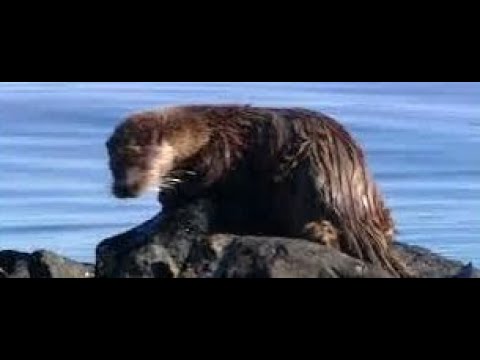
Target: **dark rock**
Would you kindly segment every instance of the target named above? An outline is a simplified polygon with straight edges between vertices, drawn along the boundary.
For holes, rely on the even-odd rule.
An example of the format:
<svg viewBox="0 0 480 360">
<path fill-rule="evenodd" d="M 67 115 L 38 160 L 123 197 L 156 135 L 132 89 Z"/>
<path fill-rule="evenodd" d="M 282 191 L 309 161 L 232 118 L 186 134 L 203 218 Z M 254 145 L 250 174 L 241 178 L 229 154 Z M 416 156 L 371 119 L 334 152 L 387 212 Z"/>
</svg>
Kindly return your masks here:
<svg viewBox="0 0 480 360">
<path fill-rule="evenodd" d="M 461 262 L 445 258 L 426 249 L 420 247 L 403 244 L 395 244 L 395 250 L 403 260 L 404 260 L 408 267 L 415 271 L 420 277 L 427 278 L 475 278 L 480 277 L 480 272 L 478 269 L 474 269 L 471 264 L 466 265 Z"/>
<path fill-rule="evenodd" d="M 95 266 L 76 262 L 47 251 L 39 251 L 32 254 L 12 251 L 0 251 L 0 278 L 87 278 L 95 276 L 101 278 L 390 278 L 389 274 L 382 269 L 365 263 L 333 249 L 301 239 L 223 234 L 210 234 L 212 205 L 209 201 L 201 199 L 184 205 L 176 210 L 160 214 L 149 221 L 125 233 L 106 240 L 97 247 L 97 257 Z M 420 247 L 396 243 L 393 249 L 412 271 L 422 278 L 480 278 L 480 271 L 471 264 L 466 264 L 443 257 Z"/>
<path fill-rule="evenodd" d="M 2 251 L 0 254 L 0 278 L 90 278 L 94 277 L 94 265 L 79 263 L 47 251 L 38 251 L 32 254 L 10 251 Z"/>
<path fill-rule="evenodd" d="M 185 205 L 177 210 L 161 214 L 131 231 L 106 240 L 97 247 L 96 273 L 98 277 L 111 278 L 300 278 L 390 278 L 389 274 L 382 269 L 365 263 L 332 249 L 300 239 L 279 238 L 255 236 L 241 236 L 225 234 L 209 235 L 210 224 L 211 204 L 205 200 L 199 200 Z M 394 250 L 420 278 L 465 278 L 478 277 L 480 272 L 471 266 L 447 259 L 419 247 L 396 244 Z"/>
<path fill-rule="evenodd" d="M 469 264 L 463 267 L 458 274 L 453 277 L 455 278 L 480 278 L 480 271 L 478 271 L 474 268 L 472 263 L 469 263 Z"/>
<path fill-rule="evenodd" d="M 0 254 L 0 278 L 30 278 L 29 264 L 30 262 L 30 255 L 22 252 L 12 251 L 1 251 Z"/>
<path fill-rule="evenodd" d="M 191 252 L 192 246 L 208 232 L 209 226 L 208 215 L 210 211 L 210 205 L 208 201 L 199 200 L 188 204 L 174 212 L 166 214 L 161 214 L 138 227 L 121 235 L 103 241 L 97 248 L 96 276 L 100 278 L 162 277 L 178 277 L 182 271 L 185 263 Z"/>
<path fill-rule="evenodd" d="M 30 262 L 30 273 L 32 278 L 90 278 L 94 277 L 94 266 L 77 262 L 60 256 L 48 251 L 39 251 L 32 254 Z"/>
<path fill-rule="evenodd" d="M 226 249 L 231 245 L 234 239 L 234 235 L 219 234 L 208 236 L 203 236 L 195 240 L 188 257 L 182 267 L 183 271 L 180 273 L 180 277 L 207 278 L 215 277 L 216 272 L 220 261 L 223 257 Z"/>
<path fill-rule="evenodd" d="M 297 239 L 254 237 L 236 237 L 226 248 L 214 276 L 220 278 L 364 278 L 368 277 L 381 278 L 389 278 L 389 274 L 382 269 L 367 265 L 360 261 L 352 258 L 333 249 L 303 240 Z"/>
</svg>

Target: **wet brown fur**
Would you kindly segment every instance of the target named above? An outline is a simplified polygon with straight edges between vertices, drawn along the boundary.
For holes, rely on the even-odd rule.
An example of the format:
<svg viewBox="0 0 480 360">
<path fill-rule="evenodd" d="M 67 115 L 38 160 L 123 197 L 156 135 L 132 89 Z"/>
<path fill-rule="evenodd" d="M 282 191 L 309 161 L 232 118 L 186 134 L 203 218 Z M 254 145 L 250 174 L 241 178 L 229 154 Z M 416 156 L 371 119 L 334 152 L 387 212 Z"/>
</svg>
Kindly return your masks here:
<svg viewBox="0 0 480 360">
<path fill-rule="evenodd" d="M 206 106 L 182 106 L 167 110 L 147 112 L 134 115 L 119 127 L 109 143 L 111 153 L 130 146 L 147 149 L 166 140 L 178 151 L 173 171 L 178 176 L 195 173 L 197 176 L 183 177 L 183 183 L 175 187 L 175 191 L 162 192 L 161 198 L 167 208 L 180 199 L 190 199 L 197 196 L 209 196 L 215 199 L 218 209 L 215 224 L 218 232 L 230 232 L 302 237 L 336 247 L 354 257 L 382 266 L 396 276 L 409 276 L 409 273 L 390 251 L 394 238 L 395 224 L 378 188 L 369 171 L 363 151 L 342 125 L 324 114 L 303 109 L 256 108 L 247 106 Z M 126 155 L 119 163 L 149 162 L 148 151 L 143 150 L 136 160 Z"/>
</svg>

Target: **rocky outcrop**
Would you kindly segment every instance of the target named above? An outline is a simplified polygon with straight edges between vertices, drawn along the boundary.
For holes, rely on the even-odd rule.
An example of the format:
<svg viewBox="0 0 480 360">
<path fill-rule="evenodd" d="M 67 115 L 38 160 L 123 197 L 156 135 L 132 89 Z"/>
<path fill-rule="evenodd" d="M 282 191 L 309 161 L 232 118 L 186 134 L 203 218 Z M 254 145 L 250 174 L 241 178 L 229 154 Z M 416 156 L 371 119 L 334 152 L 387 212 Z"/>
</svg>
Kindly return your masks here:
<svg viewBox="0 0 480 360">
<path fill-rule="evenodd" d="M 194 247 L 198 247 L 209 231 L 209 203 L 205 201 L 198 201 L 189 204 L 172 213 L 163 213 L 142 225 L 128 232 L 104 241 L 97 248 L 96 277 L 118 278 L 141 277 L 159 277 L 166 278 L 179 277 L 189 262 Z"/>
<path fill-rule="evenodd" d="M 0 278 L 90 278 L 94 277 L 94 265 L 79 263 L 48 251 L 38 251 L 31 254 L 13 251 L 0 251 Z"/>
<path fill-rule="evenodd" d="M 428 278 L 480 278 L 480 271 L 474 267 L 472 263 L 466 264 L 459 261 L 448 259 L 421 247 L 402 244 L 395 244 L 395 250 L 410 268 L 417 272 L 421 277 Z"/>
<path fill-rule="evenodd" d="M 98 277 L 111 278 L 134 278 L 138 277 L 155 278 L 386 278 L 390 277 L 384 270 L 364 263 L 332 249 L 300 239 L 279 238 L 223 234 L 209 235 L 209 206 L 207 201 L 199 201 L 188 205 L 171 214 L 163 214 L 126 233 L 106 240 L 97 249 L 96 273 Z M 463 278 L 480 277 L 480 272 L 471 266 L 446 259 L 422 248 L 397 243 L 394 249 L 410 268 L 421 277 L 430 278 Z"/>
<path fill-rule="evenodd" d="M 384 270 L 350 257 L 336 250 L 300 239 L 296 239 L 224 234 L 210 235 L 210 215 L 211 207 L 208 201 L 199 200 L 184 206 L 173 212 L 161 214 L 147 222 L 125 233 L 103 241 L 97 248 L 96 265 L 75 262 L 47 251 L 40 251 L 30 254 L 12 251 L 0 251 L 0 278 L 126 278 L 386 278 L 390 276 Z M 394 249 L 412 271 L 424 278 L 480 278 L 480 272 L 471 265 L 450 260 L 419 247 L 396 244 Z"/>
</svg>

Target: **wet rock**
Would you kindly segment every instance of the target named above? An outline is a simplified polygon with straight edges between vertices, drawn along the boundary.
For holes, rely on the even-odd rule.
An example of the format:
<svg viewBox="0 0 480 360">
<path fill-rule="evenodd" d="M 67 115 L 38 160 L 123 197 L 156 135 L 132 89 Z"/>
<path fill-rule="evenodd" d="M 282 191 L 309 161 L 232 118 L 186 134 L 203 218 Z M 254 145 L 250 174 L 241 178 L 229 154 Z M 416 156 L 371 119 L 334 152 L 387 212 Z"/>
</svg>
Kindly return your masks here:
<svg viewBox="0 0 480 360">
<path fill-rule="evenodd" d="M 452 260 L 436 254 L 429 250 L 421 247 L 397 243 L 395 246 L 395 250 L 399 255 L 411 269 L 418 273 L 420 277 L 427 278 L 476 278 L 480 277 L 480 271 L 472 266 L 472 264 L 465 264 L 459 261 Z"/>
<path fill-rule="evenodd" d="M 372 266 L 368 266 L 362 262 L 352 258 L 333 249 L 303 240 L 297 239 L 254 237 L 239 237 L 234 239 L 224 252 L 214 276 L 220 278 L 363 278 L 367 277 L 384 278 L 391 277 L 384 270 Z"/>
<path fill-rule="evenodd" d="M 58 255 L 48 251 L 38 251 L 30 254 L 12 251 L 2 251 L 0 254 L 0 278 L 90 278 L 94 277 L 94 265 L 80 263 Z"/>
<path fill-rule="evenodd" d="M 171 277 L 178 277 L 186 265 L 187 259 L 190 255 L 192 247 L 207 234 L 209 227 L 209 220 L 210 206 L 209 202 L 200 200 L 186 205 L 174 212 L 159 215 L 138 227 L 118 236 L 103 241 L 97 248 L 96 275 L 100 278 L 106 278 Z"/>
<path fill-rule="evenodd" d="M 46 251 L 39 251 L 33 253 L 30 260 L 30 273 L 32 278 L 94 278 L 94 266 L 92 265 L 80 263 L 58 255 L 52 252 Z"/>
<path fill-rule="evenodd" d="M 30 278 L 29 264 L 30 262 L 30 255 L 26 253 L 14 251 L 0 251 L 0 278 Z"/>
<path fill-rule="evenodd" d="M 193 202 L 167 214 L 161 214 L 142 225 L 124 234 L 108 239 L 101 243 L 97 249 L 97 257 L 96 272 L 98 277 L 113 278 L 136 278 L 140 277 L 155 278 L 387 278 L 391 277 L 384 270 L 348 256 L 338 251 L 300 239 L 253 236 L 241 236 L 229 234 L 209 234 L 211 205 L 206 201 Z M 422 248 L 397 243 L 393 249 L 420 278 L 465 278 L 478 277 L 480 272 L 471 266 L 447 259 Z"/>
<path fill-rule="evenodd" d="M 96 265 L 79 263 L 48 251 L 38 251 L 31 254 L 13 251 L 0 251 L 0 278 L 89 278 L 94 276 L 101 278 L 390 278 L 389 274 L 382 269 L 362 262 L 336 250 L 300 239 L 259 236 L 244 236 L 229 234 L 211 234 L 212 202 L 200 199 L 175 210 L 160 214 L 149 221 L 127 232 L 103 241 L 97 248 Z M 395 244 L 393 249 L 409 268 L 421 278 L 480 278 L 480 271 L 472 265 L 448 259 L 423 248 L 404 244 Z"/>
</svg>

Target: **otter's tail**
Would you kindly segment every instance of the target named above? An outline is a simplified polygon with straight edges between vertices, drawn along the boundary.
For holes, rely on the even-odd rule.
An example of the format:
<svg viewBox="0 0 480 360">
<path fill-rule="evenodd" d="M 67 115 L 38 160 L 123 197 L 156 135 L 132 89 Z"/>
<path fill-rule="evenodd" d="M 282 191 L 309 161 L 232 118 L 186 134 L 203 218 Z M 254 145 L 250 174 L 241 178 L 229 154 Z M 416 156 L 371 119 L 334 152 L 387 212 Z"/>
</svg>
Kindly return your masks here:
<svg viewBox="0 0 480 360">
<path fill-rule="evenodd" d="M 397 278 L 411 278 L 415 277 L 414 272 L 408 269 L 406 265 L 401 260 L 393 251 L 391 243 L 385 234 L 372 224 L 366 222 L 359 224 L 348 224 L 342 223 L 340 227 L 341 235 L 340 245 L 341 250 L 353 257 L 357 258 L 368 263 L 381 266 L 393 276 Z"/>
</svg>

